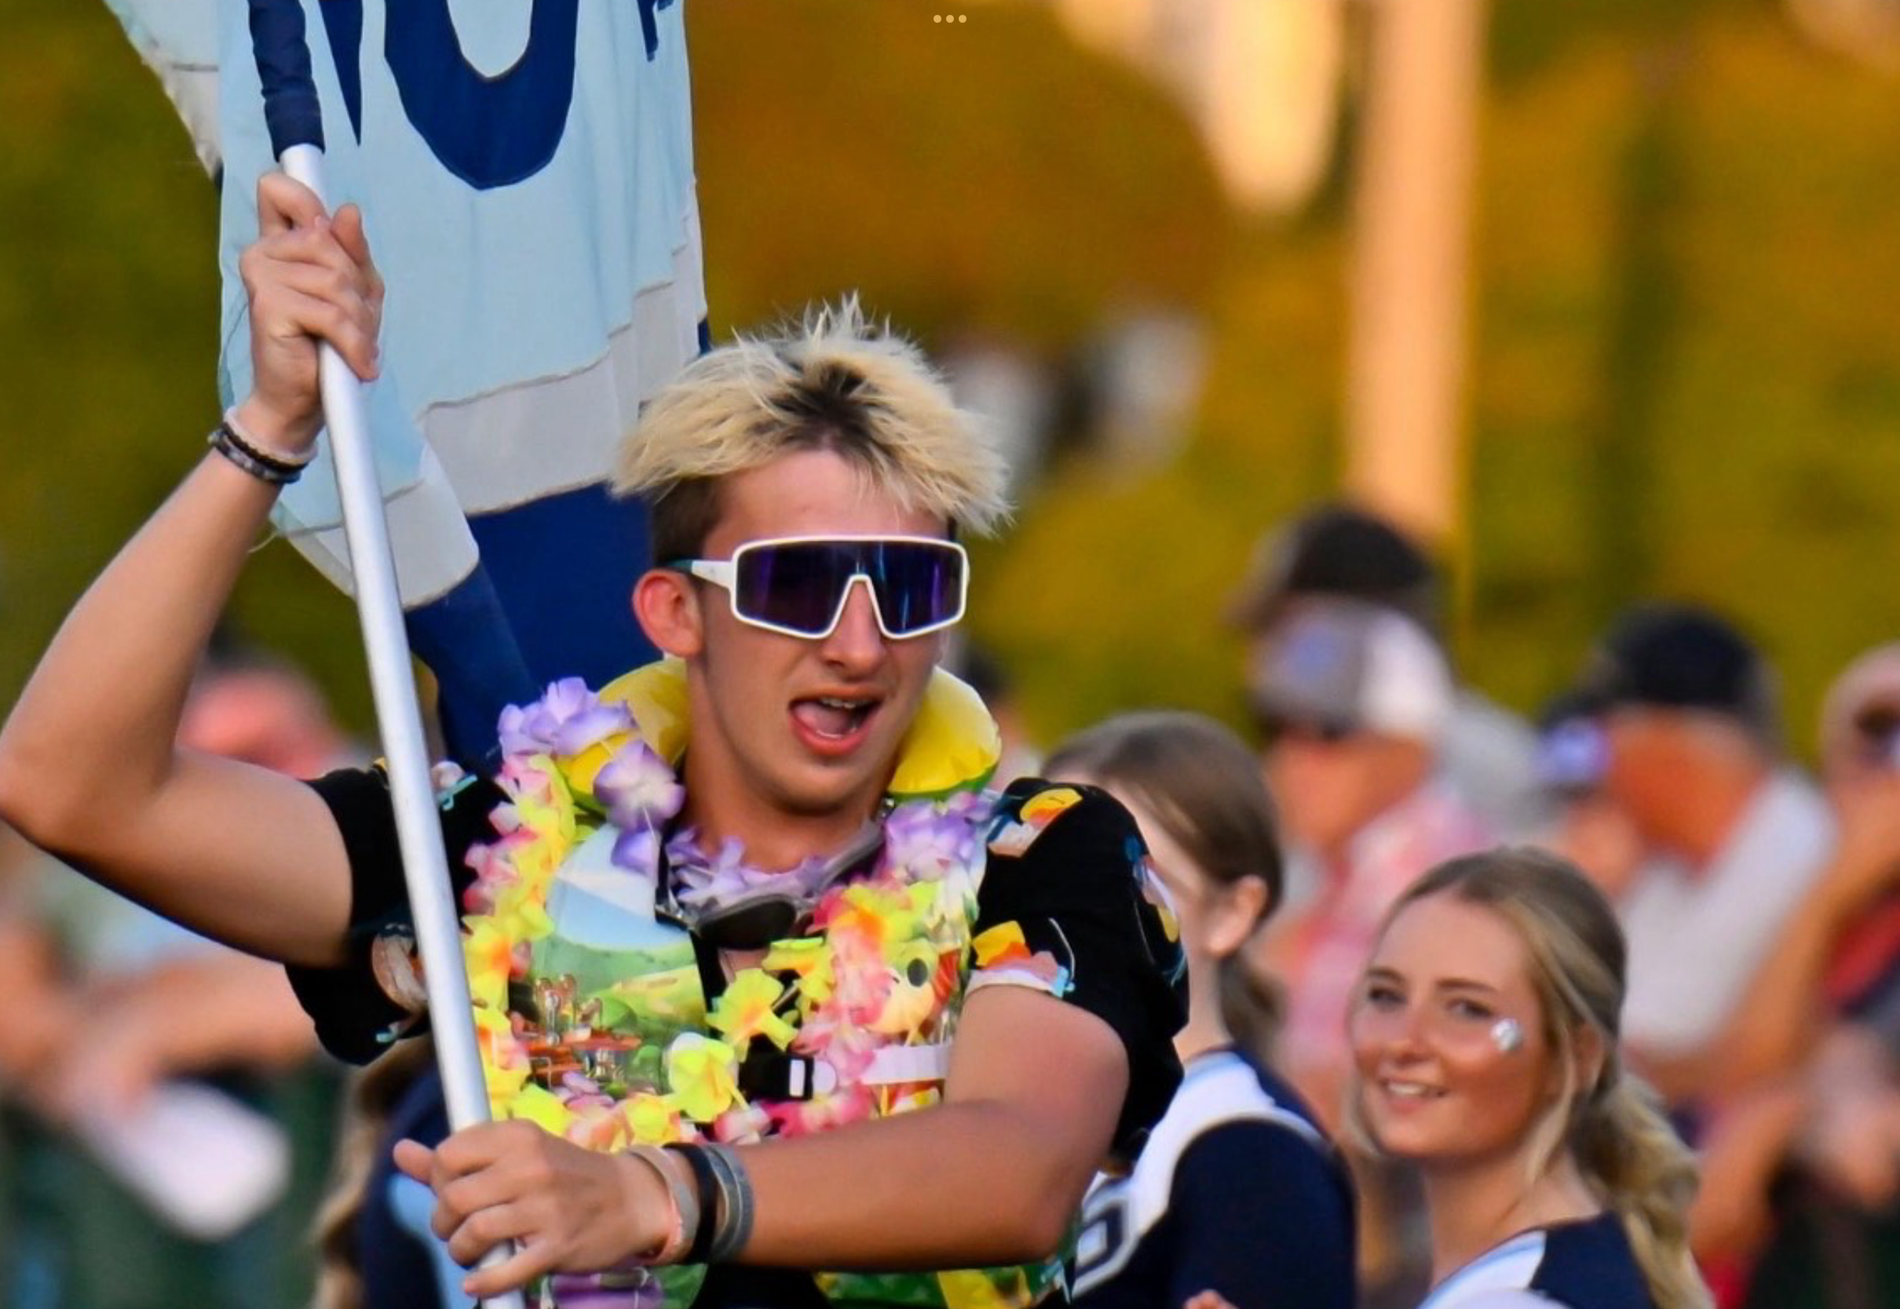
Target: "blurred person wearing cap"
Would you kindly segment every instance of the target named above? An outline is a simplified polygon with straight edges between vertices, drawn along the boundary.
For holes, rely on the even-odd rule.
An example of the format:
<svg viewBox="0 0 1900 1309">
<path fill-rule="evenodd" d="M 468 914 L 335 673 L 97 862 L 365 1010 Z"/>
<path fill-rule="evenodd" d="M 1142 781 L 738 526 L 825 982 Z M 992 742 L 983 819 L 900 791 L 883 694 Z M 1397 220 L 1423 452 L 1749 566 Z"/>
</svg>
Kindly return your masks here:
<svg viewBox="0 0 1900 1309">
<path fill-rule="evenodd" d="M 1251 636 L 1253 662 L 1278 625 L 1305 601 L 1318 598 L 1351 599 L 1385 608 L 1411 619 L 1444 653 L 1442 588 L 1438 569 L 1424 549 L 1386 520 L 1367 510 L 1340 502 L 1316 506 L 1261 538 L 1247 576 L 1228 608 L 1228 621 Z M 1454 685 L 1450 712 L 1436 736 L 1441 771 L 1447 782 L 1496 833 L 1514 836 L 1538 830 L 1550 817 L 1546 795 L 1533 783 L 1534 734 L 1523 721 L 1465 685 Z"/>
<path fill-rule="evenodd" d="M 1439 746 L 1454 706 L 1451 676 L 1439 648 L 1414 620 L 1374 603 L 1341 599 L 1309 599 L 1287 612 L 1257 646 L 1250 681 L 1250 702 L 1265 742 L 1263 765 L 1289 838 L 1319 875 L 1311 896 L 1265 937 L 1266 963 L 1288 983 L 1289 1004 L 1280 1055 L 1288 1072 L 1326 1116 L 1338 1114 L 1338 1079 L 1347 1067 L 1344 1022 L 1349 999 L 1383 913 L 1413 881 L 1434 863 L 1490 844 L 1490 829 L 1439 776 Z"/>
<path fill-rule="evenodd" d="M 1313 871 L 1317 886 L 1254 938 L 1252 964 L 1286 984 L 1287 1005 L 1275 1062 L 1332 1128 L 1338 1128 L 1350 1054 L 1345 1034 L 1348 1008 L 1386 911 L 1429 867 L 1491 844 L 1491 831 L 1440 773 L 1440 748 L 1455 705 L 1452 679 L 1442 652 L 1418 621 L 1386 606 L 1357 599 L 1310 597 L 1288 606 L 1256 644 L 1249 679 L 1250 702 L 1264 742 L 1263 766 L 1291 855 Z M 1348 1150 L 1360 1197 L 1360 1272 L 1363 1304 L 1415 1304 L 1429 1281 L 1430 1254 L 1415 1175 Z"/>
<path fill-rule="evenodd" d="M 1709 1055 L 1781 929 L 1834 851 L 1836 825 L 1821 792 L 1782 758 L 1773 673 L 1755 646 L 1726 620 L 1692 605 L 1656 605 L 1634 608 L 1615 624 L 1591 653 L 1578 693 L 1597 707 L 1607 747 L 1603 789 L 1632 823 L 1646 853 L 1619 905 L 1629 944 L 1629 992 L 1624 1011 L 1624 1035 L 1643 1069 L 1673 1103 L 1693 1100 L 1710 1086 Z"/>
</svg>

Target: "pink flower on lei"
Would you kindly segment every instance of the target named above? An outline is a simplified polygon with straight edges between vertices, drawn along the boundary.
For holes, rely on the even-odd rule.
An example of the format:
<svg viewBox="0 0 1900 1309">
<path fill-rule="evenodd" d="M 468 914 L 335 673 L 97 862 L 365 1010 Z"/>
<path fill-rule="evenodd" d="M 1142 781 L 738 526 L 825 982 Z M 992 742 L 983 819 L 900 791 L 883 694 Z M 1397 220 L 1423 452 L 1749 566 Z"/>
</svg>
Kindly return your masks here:
<svg viewBox="0 0 1900 1309">
<path fill-rule="evenodd" d="M 573 1115 L 563 1133 L 567 1140 L 590 1150 L 605 1151 L 623 1149 L 631 1138 L 631 1124 L 612 1097 L 591 1080 L 579 1074 L 569 1073 L 564 1075 L 554 1094 Z"/>
<path fill-rule="evenodd" d="M 476 1007 L 473 1011 L 477 1032 L 477 1044 L 482 1056 L 487 1092 L 493 1114 L 498 1118 L 508 1117 L 507 1107 L 521 1091 L 531 1072 L 528 1051 L 516 1034 L 508 1017 L 490 1008 Z"/>
<path fill-rule="evenodd" d="M 867 1120 L 874 1115 L 875 1102 L 870 1087 L 850 1086 L 811 1101 L 791 1101 L 768 1104 L 765 1108 L 780 1135 L 790 1136 L 813 1134 Z"/>
</svg>

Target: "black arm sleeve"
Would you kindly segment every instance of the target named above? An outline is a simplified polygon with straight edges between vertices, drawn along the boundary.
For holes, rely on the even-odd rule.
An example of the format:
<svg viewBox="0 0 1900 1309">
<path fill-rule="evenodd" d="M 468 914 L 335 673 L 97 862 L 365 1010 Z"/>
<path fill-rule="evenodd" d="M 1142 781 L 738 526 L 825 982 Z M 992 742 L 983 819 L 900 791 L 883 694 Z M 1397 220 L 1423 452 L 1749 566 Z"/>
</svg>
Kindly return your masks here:
<svg viewBox="0 0 1900 1309">
<path fill-rule="evenodd" d="M 352 887 L 351 919 L 346 963 L 332 968 L 287 967 L 290 982 L 326 1050 L 349 1063 L 368 1063 L 387 1048 L 388 1034 L 411 1017 L 384 992 L 375 975 L 370 954 L 377 939 L 389 933 L 414 935 L 387 776 L 379 769 L 337 771 L 309 783 L 329 807 L 341 833 L 350 864 Z M 442 799 L 442 822 L 450 876 L 457 902 L 474 878 L 464 859 L 471 845 L 494 838 L 488 816 L 504 797 L 490 782 L 473 781 Z"/>
<path fill-rule="evenodd" d="M 1350 1309 L 1354 1302 L 1355 1256 L 1349 1194 L 1333 1166 L 1310 1142 L 1285 1126 L 1250 1119 L 1216 1127 L 1197 1137 L 1180 1158 L 1174 1175 L 1167 1221 L 1173 1235 L 1172 1270 L 1164 1309 L 1179 1309 L 1190 1297 L 1214 1289 L 1238 1309 Z"/>
<path fill-rule="evenodd" d="M 1133 819 L 1108 793 L 1089 787 L 1057 788 L 1036 779 L 1023 779 L 1006 790 L 991 829 L 991 851 L 978 900 L 976 935 L 1014 922 L 1031 954 L 1049 957 L 1063 971 L 1054 993 L 1106 1021 L 1124 1043 L 1130 1081 L 1116 1133 L 1115 1149 L 1130 1157 L 1169 1102 L 1181 1075 L 1171 1038 L 1184 1020 L 1184 962 L 1175 925 L 1147 886 L 1146 853 Z M 1081 796 L 1024 843 L 1020 817 L 1027 801 L 1067 791 Z"/>
</svg>

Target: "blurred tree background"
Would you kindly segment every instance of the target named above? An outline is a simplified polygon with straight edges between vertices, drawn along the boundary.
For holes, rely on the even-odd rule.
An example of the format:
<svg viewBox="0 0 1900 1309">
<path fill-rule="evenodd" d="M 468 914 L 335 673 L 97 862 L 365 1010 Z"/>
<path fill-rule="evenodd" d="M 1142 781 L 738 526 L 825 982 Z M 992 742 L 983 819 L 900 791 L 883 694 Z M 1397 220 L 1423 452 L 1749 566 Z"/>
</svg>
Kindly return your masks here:
<svg viewBox="0 0 1900 1309">
<path fill-rule="evenodd" d="M 1818 691 L 1852 653 L 1900 633 L 1900 593 L 1889 575 L 1900 533 L 1900 339 L 1888 317 L 1900 287 L 1900 81 L 1814 47 L 1770 0 L 1497 0 L 1492 9 L 1477 181 L 1466 522 L 1459 541 L 1459 652 L 1471 681 L 1526 710 L 1570 678 L 1589 638 L 1618 606 L 1649 594 L 1698 599 L 1728 610 L 1761 639 L 1784 671 L 1796 744 L 1806 750 Z M 1016 531 L 984 552 L 974 633 L 1013 669 L 1034 725 L 1050 734 L 1131 704 L 1178 703 L 1232 717 L 1238 708 L 1238 643 L 1219 617 L 1261 530 L 1339 484 L 1353 77 L 1346 78 L 1347 143 L 1319 197 L 1291 219 L 1247 218 L 1230 206 L 1196 132 L 1172 99 L 1126 65 L 1073 43 L 1051 11 L 1030 3 L 969 4 L 964 24 L 933 24 L 934 0 L 690 0 L 699 162 L 714 329 L 719 334 L 851 289 L 939 349 L 982 341 L 1070 376 L 1103 323 L 1143 309 L 1190 317 L 1203 329 L 1205 381 L 1183 445 L 1165 461 L 1129 464 L 1068 440 L 1025 493 Z M 0 705 L 12 698 L 66 606 L 194 458 L 215 410 L 215 199 L 169 106 L 101 3 L 9 0 L 12 37 L 0 57 L 0 370 L 8 455 L 0 490 Z M 271 545 L 242 585 L 237 612 L 248 630 L 310 664 L 361 727 L 369 717 L 350 609 L 283 546 Z"/>
</svg>

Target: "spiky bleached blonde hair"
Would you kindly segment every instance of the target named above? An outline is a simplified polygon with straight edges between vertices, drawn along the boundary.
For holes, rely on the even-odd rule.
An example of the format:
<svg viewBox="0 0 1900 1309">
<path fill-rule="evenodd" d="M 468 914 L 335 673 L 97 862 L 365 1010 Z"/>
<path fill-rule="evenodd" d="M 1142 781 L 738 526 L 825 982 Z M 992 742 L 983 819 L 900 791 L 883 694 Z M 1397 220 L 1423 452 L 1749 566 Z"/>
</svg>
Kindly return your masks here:
<svg viewBox="0 0 1900 1309">
<path fill-rule="evenodd" d="M 718 479 L 767 464 L 784 454 L 803 449 L 830 449 L 862 470 L 872 489 L 908 508 L 939 515 L 958 528 L 985 535 L 1007 518 L 1004 461 L 974 416 L 956 407 L 944 381 L 915 345 L 865 316 L 854 295 L 836 305 L 809 309 L 801 320 L 765 335 L 738 338 L 691 363 L 647 405 L 638 423 L 622 445 L 616 465 L 616 491 L 651 496 L 654 558 L 659 561 L 696 555 L 718 518 Z"/>
</svg>

